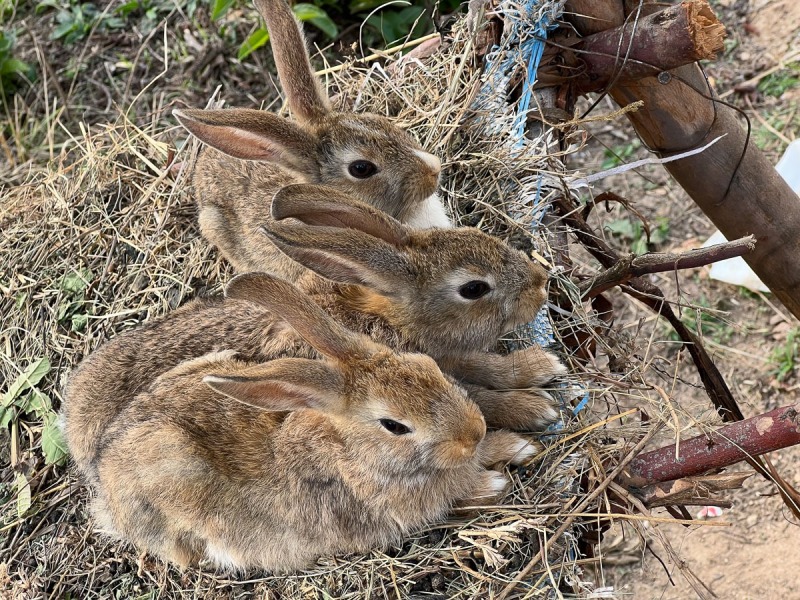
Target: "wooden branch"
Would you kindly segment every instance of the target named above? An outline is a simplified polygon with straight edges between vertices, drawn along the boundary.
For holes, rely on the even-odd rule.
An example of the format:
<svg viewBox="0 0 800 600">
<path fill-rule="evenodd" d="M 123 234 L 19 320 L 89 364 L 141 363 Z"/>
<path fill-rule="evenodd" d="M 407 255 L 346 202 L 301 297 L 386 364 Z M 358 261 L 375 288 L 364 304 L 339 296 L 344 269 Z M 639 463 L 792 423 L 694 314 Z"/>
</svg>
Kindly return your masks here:
<svg viewBox="0 0 800 600">
<path fill-rule="evenodd" d="M 712 99 L 712 93 L 699 66 L 692 64 L 652 77 L 618 83 L 608 92 L 621 107 L 642 100 L 645 105 L 639 110 L 626 114 L 646 146 L 663 155 L 669 155 L 703 145 L 720 136 L 724 136 L 717 144 L 702 153 L 665 164 L 666 168 L 728 239 L 735 239 L 752 233 L 758 241 L 757 248 L 744 259 L 775 295 L 795 316 L 800 318 L 800 218 L 800 200 L 746 133 L 735 110 Z M 571 20 L 581 34 L 595 33 L 597 25 L 584 29 L 587 23 L 608 22 L 616 18 L 615 26 L 622 26 L 618 7 L 626 7 L 622 0 L 597 2 L 568 0 L 566 10 L 575 12 L 577 4 L 585 18 Z M 658 11 L 662 6 L 646 0 L 643 6 L 642 16 Z M 637 3 L 631 1 L 627 16 L 635 15 Z"/>
<path fill-rule="evenodd" d="M 624 284 L 636 277 L 654 273 L 699 267 L 742 255 L 752 250 L 755 246 L 755 239 L 752 235 L 735 241 L 715 245 L 707 248 L 701 248 L 679 253 L 659 253 L 653 252 L 637 256 L 632 254 L 625 255 L 611 268 L 581 283 L 579 288 L 582 299 L 589 299 L 615 286 Z"/>
<path fill-rule="evenodd" d="M 740 488 L 744 481 L 754 474 L 751 472 L 701 476 L 703 477 L 690 477 L 669 481 L 632 489 L 631 491 L 649 508 L 672 505 L 699 505 L 730 506 L 730 503 L 719 498 L 717 494 L 721 491 Z M 630 483 L 623 481 L 623 483 L 630 487 Z"/>
<path fill-rule="evenodd" d="M 685 345 L 692 358 L 705 389 L 709 397 L 723 420 L 728 421 L 744 419 L 738 405 L 723 377 L 706 351 L 702 341 L 679 319 L 665 299 L 663 293 L 658 287 L 643 278 L 635 277 L 627 282 L 623 289 L 626 293 L 639 300 L 656 313 L 664 317 L 671 325 Z M 585 248 L 606 268 L 612 268 L 620 259 L 619 255 L 599 237 L 578 213 L 575 205 L 571 199 L 560 197 L 555 200 L 555 205 L 562 217 Z"/>
<path fill-rule="evenodd" d="M 800 444 L 800 402 L 722 427 L 712 432 L 682 441 L 679 446 L 677 459 L 675 444 L 640 455 L 631 462 L 629 470 L 630 482 L 634 485 L 643 485 L 698 475 L 782 448 Z"/>
<path fill-rule="evenodd" d="M 643 278 L 632 278 L 623 289 L 626 293 L 639 300 L 654 312 L 664 317 L 670 324 L 683 342 L 695 365 L 707 394 L 718 412 L 724 421 L 742 421 L 744 417 L 724 378 L 705 349 L 701 339 L 686 326 L 667 303 L 662 291 L 656 286 Z M 609 268 L 619 260 L 618 256 L 588 225 L 580 215 L 578 208 L 570 198 L 558 197 L 554 202 L 556 208 L 582 244 L 604 267 Z M 787 507 L 800 519 L 800 493 L 781 477 L 766 457 L 752 457 L 747 460 L 763 477 L 774 483 Z"/>
<path fill-rule="evenodd" d="M 553 39 L 539 69 L 537 86 L 559 85 L 567 78 L 573 78 L 572 83 L 580 94 L 603 90 L 612 82 L 633 80 L 650 76 L 701 60 L 714 58 L 723 48 L 725 29 L 716 17 L 705 0 L 688 0 L 641 19 L 636 23 L 631 21 L 621 26 L 598 32 L 577 40 Z"/>
</svg>

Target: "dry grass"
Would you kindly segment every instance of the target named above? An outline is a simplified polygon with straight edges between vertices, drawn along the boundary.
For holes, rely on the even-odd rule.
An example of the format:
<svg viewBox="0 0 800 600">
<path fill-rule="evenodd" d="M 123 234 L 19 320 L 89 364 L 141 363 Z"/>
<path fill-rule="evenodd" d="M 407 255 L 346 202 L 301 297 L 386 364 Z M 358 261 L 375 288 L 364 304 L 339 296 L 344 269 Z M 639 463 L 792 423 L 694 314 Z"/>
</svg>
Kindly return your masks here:
<svg viewBox="0 0 800 600">
<path fill-rule="evenodd" d="M 71 597 L 237 598 L 260 592 L 276 598 L 487 598 L 507 590 L 512 598 L 591 594 L 591 559 L 581 558 L 580 534 L 611 509 L 602 490 L 614 465 L 646 433 L 632 413 L 618 418 L 626 406 L 648 403 L 652 427 L 668 422 L 678 434 L 687 416 L 664 404 L 648 381 L 669 374 L 671 366 L 650 357 L 651 338 L 636 359 L 621 368 L 569 359 L 574 376 L 560 392 L 567 410 L 579 385 L 593 397 L 592 408 L 572 418 L 566 409 L 564 428 L 547 437 L 548 450 L 531 465 L 513 472 L 513 488 L 502 505 L 482 509 L 479 514 L 460 513 L 388 552 L 326 559 L 314 570 L 289 577 L 266 577 L 254 572 L 245 579 L 194 570 L 179 571 L 96 534 L 86 510 L 86 494 L 72 470 L 46 464 L 41 450 L 42 415 L 19 412 L 12 420 L 2 476 L 0 542 L 0 592 L 12 598 Z M 155 115 L 143 129 L 122 115 L 108 125 L 72 131 L 62 143 L 49 145 L 53 161 L 12 167 L 3 174 L 4 196 L 0 209 L 0 315 L 0 379 L 4 389 L 38 358 L 48 357 L 53 367 L 37 387 L 57 409 L 65 376 L 89 352 L 107 338 L 172 309 L 197 294 L 218 292 L 231 273 L 198 234 L 186 173 L 193 159 L 189 143 L 174 157 L 188 166 L 178 173 L 168 167 L 175 141 L 185 134 L 165 126 L 168 99 L 154 95 L 149 110 Z M 422 66 L 410 62 L 400 68 L 359 64 L 331 74 L 330 85 L 354 102 L 355 108 L 394 116 L 444 161 L 444 193 L 462 222 L 503 237 L 522 248 L 550 258 L 547 231 L 534 228 L 542 209 L 531 206 L 532 189 L 544 205 L 556 194 L 570 194 L 571 173 L 564 169 L 552 129 L 540 126 L 524 152 L 509 150 L 507 142 L 511 106 L 475 107 L 481 84 L 473 40 L 463 25 L 455 28 L 447 49 Z M 559 317 L 555 333 L 594 332 L 597 316 L 589 309 Z M 20 472 L 28 483 L 33 501 L 23 514 L 18 514 Z M 626 343 L 608 335 L 594 341 L 608 353 Z M 50 131 L 69 129 L 63 112 L 49 115 Z M 557 280 L 558 288 L 574 293 L 575 285 L 563 273 Z"/>
</svg>

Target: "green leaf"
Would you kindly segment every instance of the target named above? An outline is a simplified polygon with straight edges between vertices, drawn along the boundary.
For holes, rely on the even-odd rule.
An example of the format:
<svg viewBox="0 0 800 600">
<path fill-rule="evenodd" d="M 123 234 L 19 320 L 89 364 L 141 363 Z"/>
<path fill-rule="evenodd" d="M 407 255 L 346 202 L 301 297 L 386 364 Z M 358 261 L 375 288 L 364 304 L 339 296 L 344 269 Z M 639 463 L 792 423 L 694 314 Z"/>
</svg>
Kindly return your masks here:
<svg viewBox="0 0 800 600">
<path fill-rule="evenodd" d="M 647 246 L 647 242 L 644 237 L 640 237 L 632 242 L 631 247 L 631 252 L 636 255 L 640 255 L 646 253 L 648 249 Z"/>
<path fill-rule="evenodd" d="M 60 6 L 57 0 L 45 0 L 36 5 L 35 14 L 38 15 L 44 12 L 48 9 L 60 9 Z"/>
<path fill-rule="evenodd" d="M 252 52 L 266 44 L 269 39 L 269 35 L 266 29 L 260 28 L 249 36 L 241 46 L 237 56 L 239 60 L 242 60 L 251 54 Z"/>
<path fill-rule="evenodd" d="M 17 472 L 15 480 L 15 486 L 17 493 L 17 514 L 18 518 L 22 518 L 29 509 L 31 505 L 31 490 L 27 479 L 24 474 Z"/>
<path fill-rule="evenodd" d="M 298 3 L 293 6 L 292 9 L 296 17 L 301 21 L 307 21 L 315 18 L 328 16 L 324 10 L 312 4 L 306 3 Z"/>
<path fill-rule="evenodd" d="M 0 66 L 0 74 L 5 75 L 9 75 L 14 73 L 21 74 L 29 72 L 31 68 L 28 64 L 20 60 L 11 58 L 2 62 L 2 66 Z"/>
<path fill-rule="evenodd" d="M 225 15 L 232 6 L 235 0 L 215 0 L 214 3 L 211 16 L 212 20 L 217 20 Z"/>
<path fill-rule="evenodd" d="M 18 310 L 22 309 L 28 297 L 27 292 L 19 292 L 15 298 L 15 308 Z"/>
<path fill-rule="evenodd" d="M 73 21 L 66 21 L 68 22 L 63 22 L 54 29 L 51 35 L 51 39 L 57 40 L 63 37 L 65 37 L 73 31 L 74 25 Z"/>
<path fill-rule="evenodd" d="M 348 6 L 350 13 L 354 14 L 360 12 L 371 10 L 386 3 L 387 0 L 355 0 L 350 2 Z"/>
<path fill-rule="evenodd" d="M 41 445 L 46 464 L 63 464 L 68 454 L 68 450 L 64 440 L 62 431 L 58 425 L 58 417 L 55 412 L 51 412 L 44 418 L 44 426 L 42 432 L 42 438 Z"/>
<path fill-rule="evenodd" d="M 80 313 L 78 314 L 73 314 L 71 317 L 71 330 L 77 333 L 80 333 L 84 331 L 88 322 L 89 318 L 87 314 Z"/>
<path fill-rule="evenodd" d="M 140 0 L 129 0 L 129 1 L 120 6 L 116 10 L 116 12 L 124 17 L 128 16 L 131 13 L 136 11 L 140 6 Z"/>
<path fill-rule="evenodd" d="M 51 367 L 50 361 L 45 356 L 30 365 L 26 371 L 22 373 L 8 389 L 0 401 L 3 406 L 9 406 L 24 391 L 37 385 L 46 374 L 50 371 Z"/>
<path fill-rule="evenodd" d="M 634 225 L 629 219 L 619 219 L 608 223 L 603 227 L 613 234 L 615 234 L 627 238 L 634 238 Z"/>
<path fill-rule="evenodd" d="M 50 411 L 52 404 L 50 398 L 45 394 L 36 389 L 32 389 L 24 398 L 17 400 L 16 404 L 19 408 L 21 412 L 28 413 L 34 413 L 38 418 L 42 418 Z"/>
<path fill-rule="evenodd" d="M 9 406 L 10 407 L 0 406 L 0 428 L 7 428 L 16 414 L 16 408 Z"/>
<path fill-rule="evenodd" d="M 317 17 L 309 19 L 308 22 L 312 24 L 322 31 L 328 38 L 335 38 L 338 34 L 338 28 L 334 22 L 326 15 L 323 17 Z"/>
<path fill-rule="evenodd" d="M 89 269 L 82 269 L 79 271 L 74 271 L 67 274 L 63 277 L 60 286 L 61 290 L 73 296 L 77 296 L 87 288 L 94 274 Z"/>
</svg>

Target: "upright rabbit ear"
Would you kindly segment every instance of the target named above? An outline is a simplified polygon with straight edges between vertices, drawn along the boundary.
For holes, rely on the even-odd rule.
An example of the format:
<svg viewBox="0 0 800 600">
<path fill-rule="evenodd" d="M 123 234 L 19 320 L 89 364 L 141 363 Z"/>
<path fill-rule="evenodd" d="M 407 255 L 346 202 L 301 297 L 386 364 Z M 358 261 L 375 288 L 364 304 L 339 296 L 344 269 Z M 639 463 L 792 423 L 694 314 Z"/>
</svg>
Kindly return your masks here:
<svg viewBox="0 0 800 600">
<path fill-rule="evenodd" d="M 286 94 L 289 106 L 296 118 L 303 121 L 316 121 L 331 111 L 329 101 L 323 90 L 320 82 L 312 69 L 303 34 L 299 23 L 286 0 L 255 0 L 254 5 L 265 21 L 269 32 L 274 59 L 282 86 Z"/>
<path fill-rule="evenodd" d="M 312 226 L 325 226 L 355 229 L 361 231 L 395 246 L 401 246 L 407 243 L 409 230 L 398 221 L 376 208 L 328 186 L 309 184 L 293 184 L 280 189 L 274 196 L 271 209 L 272 216 L 277 220 L 292 217 Z"/>
<path fill-rule="evenodd" d="M 173 113 L 182 125 L 200 140 L 228 155 L 245 160 L 275 162 L 289 168 L 306 172 L 313 171 L 316 167 L 316 141 L 312 135 L 290 121 L 266 111 L 250 109 L 207 110 L 191 109 L 174 109 Z"/>
<path fill-rule="evenodd" d="M 306 408 L 312 408 L 326 412 L 338 412 L 343 409 L 344 380 L 341 373 L 329 364 L 317 360 L 294 358 L 285 358 L 250 367 L 234 376 L 226 375 L 208 375 L 203 378 L 204 382 L 216 391 L 246 404 L 269 411 L 290 411 Z"/>
<path fill-rule="evenodd" d="M 345 361 L 350 357 L 359 356 L 369 351 L 362 336 L 352 332 L 335 321 L 299 289 L 292 284 L 275 276 L 263 273 L 249 273 L 235 276 L 225 288 L 225 297 L 244 300 L 261 305 L 277 316 L 285 320 L 298 334 L 323 355 L 336 360 Z"/>
<path fill-rule="evenodd" d="M 413 282 L 415 269 L 402 250 L 381 239 L 358 230 L 327 226 L 312 226 L 301 223 L 273 222 L 259 228 L 284 254 L 325 278 L 339 283 L 363 285 L 384 296 L 392 297 L 404 290 Z"/>
</svg>

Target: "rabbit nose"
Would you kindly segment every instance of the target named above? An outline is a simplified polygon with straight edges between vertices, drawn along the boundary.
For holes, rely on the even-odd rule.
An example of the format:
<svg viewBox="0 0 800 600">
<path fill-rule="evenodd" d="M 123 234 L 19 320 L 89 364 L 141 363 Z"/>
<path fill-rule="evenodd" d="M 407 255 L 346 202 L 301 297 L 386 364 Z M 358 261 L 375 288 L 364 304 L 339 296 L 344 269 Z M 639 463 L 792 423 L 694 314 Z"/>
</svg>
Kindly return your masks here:
<svg viewBox="0 0 800 600">
<path fill-rule="evenodd" d="M 414 152 L 437 176 L 441 171 L 441 163 L 440 159 L 436 156 L 432 154 L 419 150 L 415 150 Z"/>
</svg>

